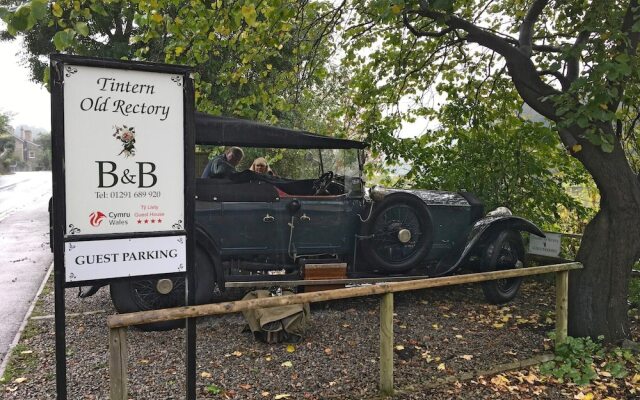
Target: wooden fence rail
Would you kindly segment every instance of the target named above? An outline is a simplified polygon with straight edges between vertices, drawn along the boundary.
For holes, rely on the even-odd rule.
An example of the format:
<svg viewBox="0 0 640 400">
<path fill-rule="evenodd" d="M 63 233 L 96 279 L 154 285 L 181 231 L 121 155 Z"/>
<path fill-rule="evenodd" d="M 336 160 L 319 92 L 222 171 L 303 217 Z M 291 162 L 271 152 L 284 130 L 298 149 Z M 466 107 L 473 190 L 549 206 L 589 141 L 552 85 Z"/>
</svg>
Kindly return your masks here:
<svg viewBox="0 0 640 400">
<path fill-rule="evenodd" d="M 331 290 L 275 297 L 155 310 L 108 316 L 107 323 L 110 329 L 110 383 L 112 400 L 128 400 L 127 385 L 127 348 L 126 335 L 127 327 L 143 324 L 214 315 L 233 313 L 259 308 L 266 308 L 286 305 L 318 302 L 348 298 L 376 295 L 382 295 L 380 313 L 380 390 L 382 394 L 392 394 L 393 387 L 393 293 L 398 292 L 527 276 L 556 273 L 556 344 L 565 342 L 567 335 L 568 301 L 568 271 L 583 268 L 582 264 L 577 262 L 499 271 L 386 283 L 379 283 L 375 285 Z"/>
</svg>

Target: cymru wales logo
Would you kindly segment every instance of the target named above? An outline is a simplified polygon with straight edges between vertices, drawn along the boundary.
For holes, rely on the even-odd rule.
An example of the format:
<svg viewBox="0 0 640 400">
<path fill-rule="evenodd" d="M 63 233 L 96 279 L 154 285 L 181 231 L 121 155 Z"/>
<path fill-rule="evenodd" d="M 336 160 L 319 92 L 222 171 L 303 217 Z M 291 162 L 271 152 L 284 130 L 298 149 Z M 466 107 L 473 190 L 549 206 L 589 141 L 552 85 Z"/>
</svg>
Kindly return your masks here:
<svg viewBox="0 0 640 400">
<path fill-rule="evenodd" d="M 99 226 L 106 217 L 106 215 L 100 211 L 95 211 L 90 214 L 89 219 L 90 224 L 95 227 Z"/>
<path fill-rule="evenodd" d="M 124 155 L 126 159 L 131 156 L 135 156 L 135 128 L 124 125 L 122 127 L 114 126 L 115 130 L 113 137 L 120 141 L 123 147 L 123 148 L 118 155 Z"/>
</svg>

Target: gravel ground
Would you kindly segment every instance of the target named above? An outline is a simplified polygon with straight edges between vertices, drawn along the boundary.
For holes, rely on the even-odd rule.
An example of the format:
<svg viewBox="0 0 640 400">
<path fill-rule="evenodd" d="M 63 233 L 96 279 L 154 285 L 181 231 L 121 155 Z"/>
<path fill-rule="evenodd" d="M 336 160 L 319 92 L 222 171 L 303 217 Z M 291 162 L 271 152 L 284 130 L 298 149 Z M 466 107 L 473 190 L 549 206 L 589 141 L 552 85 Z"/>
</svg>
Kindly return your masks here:
<svg viewBox="0 0 640 400">
<path fill-rule="evenodd" d="M 546 333 L 553 328 L 554 289 L 549 280 L 526 280 L 515 301 L 503 307 L 486 305 L 480 286 L 462 286 L 395 294 L 394 339 L 395 345 L 394 386 L 400 390 L 395 399 L 500 398 L 535 398 L 554 399 L 567 398 L 559 387 L 549 386 L 534 397 L 499 392 L 478 382 L 449 384 L 433 389 L 423 389 L 436 379 L 485 369 L 548 352 L 550 343 Z M 379 299 L 370 297 L 344 300 L 312 305 L 312 319 L 305 341 L 295 346 L 265 344 L 255 341 L 250 334 L 241 332 L 245 324 L 241 315 L 201 318 L 197 329 L 197 398 L 271 399 L 277 398 L 306 399 L 338 398 L 346 400 L 377 397 L 379 338 Z M 67 313 L 103 312 L 69 318 L 67 322 L 68 372 L 69 399 L 108 399 L 108 335 L 106 316 L 115 312 L 105 287 L 90 299 L 77 299 L 75 290 L 67 290 Z M 148 333 L 130 329 L 128 334 L 129 352 L 129 398 L 134 399 L 184 399 L 184 330 Z M 53 292 L 46 289 L 14 356 L 21 360 L 13 367 L 11 381 L 0 386 L 0 394 L 7 399 L 55 399 L 54 320 L 37 316 L 53 314 Z M 24 382 L 16 383 L 18 377 L 26 378 Z"/>
</svg>

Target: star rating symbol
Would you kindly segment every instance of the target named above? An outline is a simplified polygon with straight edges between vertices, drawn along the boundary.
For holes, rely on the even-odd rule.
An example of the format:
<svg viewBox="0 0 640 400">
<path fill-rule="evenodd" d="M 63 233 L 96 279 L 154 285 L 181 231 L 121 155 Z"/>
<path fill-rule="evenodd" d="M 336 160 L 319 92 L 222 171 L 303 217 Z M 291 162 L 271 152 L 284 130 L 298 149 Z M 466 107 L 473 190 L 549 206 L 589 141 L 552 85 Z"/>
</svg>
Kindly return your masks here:
<svg viewBox="0 0 640 400">
<path fill-rule="evenodd" d="M 145 224 L 148 224 L 149 222 L 148 218 L 147 220 L 146 218 L 144 221 Z"/>
<path fill-rule="evenodd" d="M 160 219 L 158 219 L 157 222 L 160 223 L 163 221 Z"/>
<path fill-rule="evenodd" d="M 155 223 L 156 222 L 154 218 L 153 220 L 152 218 L 151 223 Z"/>
<path fill-rule="evenodd" d="M 143 223 L 142 222 L 142 220 L 138 219 L 137 222 L 139 224 Z"/>
</svg>

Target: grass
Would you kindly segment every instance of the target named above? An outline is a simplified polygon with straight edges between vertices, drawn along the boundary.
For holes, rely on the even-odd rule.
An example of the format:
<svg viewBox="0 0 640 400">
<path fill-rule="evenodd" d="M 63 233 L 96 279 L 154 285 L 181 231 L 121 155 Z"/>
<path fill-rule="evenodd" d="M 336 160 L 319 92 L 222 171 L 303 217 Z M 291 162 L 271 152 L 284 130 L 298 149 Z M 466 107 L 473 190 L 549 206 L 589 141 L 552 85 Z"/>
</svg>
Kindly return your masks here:
<svg viewBox="0 0 640 400">
<path fill-rule="evenodd" d="M 18 344 L 13 348 L 8 365 L 0 381 L 0 384 L 6 384 L 11 382 L 20 377 L 24 376 L 34 369 L 37 365 L 38 358 L 36 354 L 31 352 L 27 346 L 23 344 Z"/>
<path fill-rule="evenodd" d="M 44 311 L 45 305 L 44 299 L 48 297 L 53 292 L 54 288 L 54 274 L 52 273 L 49 278 L 42 291 L 35 305 L 31 315 L 33 317 L 47 315 Z"/>
</svg>

